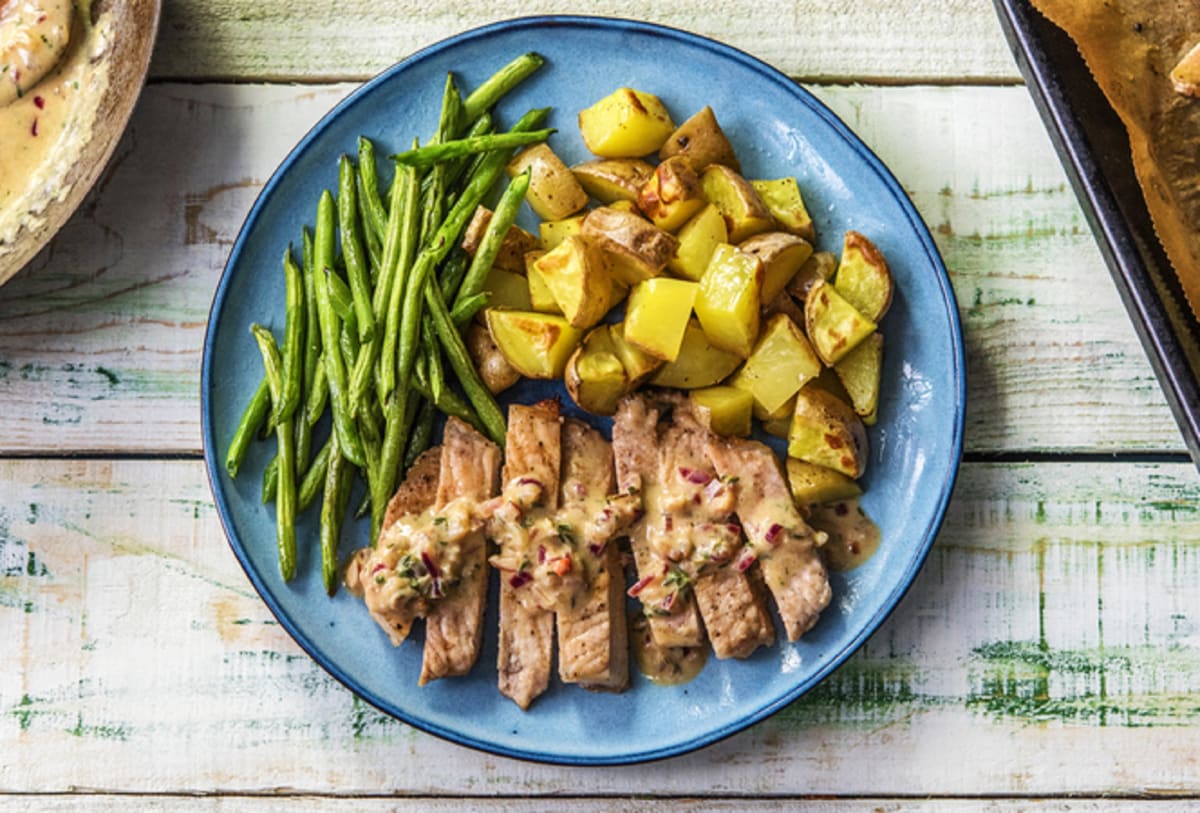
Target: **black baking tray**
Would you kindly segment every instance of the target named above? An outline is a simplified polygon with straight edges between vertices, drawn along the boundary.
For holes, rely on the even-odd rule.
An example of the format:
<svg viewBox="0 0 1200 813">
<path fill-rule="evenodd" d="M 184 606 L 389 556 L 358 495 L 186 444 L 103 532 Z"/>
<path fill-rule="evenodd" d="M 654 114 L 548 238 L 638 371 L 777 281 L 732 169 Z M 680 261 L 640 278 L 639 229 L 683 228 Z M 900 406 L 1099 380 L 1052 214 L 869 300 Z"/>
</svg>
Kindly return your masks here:
<svg viewBox="0 0 1200 813">
<path fill-rule="evenodd" d="M 1099 89 L 1071 38 L 1024 0 L 993 0 L 1016 61 L 1060 158 L 1181 431 L 1193 460 L 1200 468 L 1200 323 L 1192 316 L 1178 282 L 1154 230 L 1133 168 L 1127 131 Z"/>
</svg>

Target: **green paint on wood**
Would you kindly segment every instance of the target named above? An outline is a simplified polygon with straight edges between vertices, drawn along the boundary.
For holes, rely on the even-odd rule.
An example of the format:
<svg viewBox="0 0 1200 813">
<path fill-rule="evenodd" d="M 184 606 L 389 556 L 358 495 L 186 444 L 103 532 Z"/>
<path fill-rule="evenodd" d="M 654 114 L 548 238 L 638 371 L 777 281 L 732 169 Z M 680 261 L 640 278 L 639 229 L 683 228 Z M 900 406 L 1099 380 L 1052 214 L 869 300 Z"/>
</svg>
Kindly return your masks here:
<svg viewBox="0 0 1200 813">
<path fill-rule="evenodd" d="M 33 702 L 31 697 L 27 694 L 23 694 L 19 703 L 9 713 L 17 719 L 19 727 L 23 731 L 29 730 L 32 718 L 35 713 L 32 708 Z"/>
<path fill-rule="evenodd" d="M 109 386 L 115 388 L 120 383 L 120 379 L 116 373 L 102 366 L 95 367 L 95 372 L 108 380 Z"/>
<path fill-rule="evenodd" d="M 128 730 L 122 725 L 98 725 L 84 724 L 82 714 L 78 714 L 76 721 L 76 725 L 66 732 L 78 737 L 88 737 L 101 739 L 125 741 L 128 739 Z"/>
<path fill-rule="evenodd" d="M 380 738 L 391 740 L 399 724 L 397 720 L 381 712 L 355 696 L 352 700 L 350 723 L 353 739 L 357 741 Z"/>
</svg>

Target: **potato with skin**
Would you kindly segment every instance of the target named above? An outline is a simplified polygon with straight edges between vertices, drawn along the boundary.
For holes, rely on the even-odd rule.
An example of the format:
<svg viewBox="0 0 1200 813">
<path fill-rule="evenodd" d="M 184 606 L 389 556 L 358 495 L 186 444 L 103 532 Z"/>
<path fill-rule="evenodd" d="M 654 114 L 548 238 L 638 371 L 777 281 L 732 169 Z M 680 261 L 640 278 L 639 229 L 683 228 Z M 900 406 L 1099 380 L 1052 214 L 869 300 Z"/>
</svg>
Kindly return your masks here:
<svg viewBox="0 0 1200 813">
<path fill-rule="evenodd" d="M 701 174 L 701 185 L 705 199 L 716 206 L 725 220 L 730 242 L 737 244 L 756 234 L 775 228 L 774 217 L 752 185 L 734 170 L 720 164 L 711 164 Z"/>
<path fill-rule="evenodd" d="M 750 355 L 760 327 L 760 294 L 763 274 L 761 261 L 756 257 L 740 252 L 734 245 L 722 244 L 717 247 L 701 280 L 694 308 L 705 334 L 715 346 L 743 358 Z"/>
<path fill-rule="evenodd" d="M 572 171 L 584 190 L 592 197 L 604 204 L 610 204 L 619 200 L 635 201 L 642 186 L 653 174 L 655 170 L 654 166 L 640 158 L 622 158 L 618 159 L 595 159 L 572 166 Z"/>
<path fill-rule="evenodd" d="M 744 252 L 756 256 L 762 261 L 764 272 L 761 297 L 763 304 L 768 304 L 779 295 L 813 253 L 812 246 L 802 238 L 785 232 L 771 231 L 756 235 L 739 244 L 739 249 Z"/>
<path fill-rule="evenodd" d="M 627 301 L 623 336 L 625 340 L 648 354 L 669 362 L 678 358 L 697 291 L 698 283 L 663 277 L 646 280 L 633 287 Z"/>
<path fill-rule="evenodd" d="M 837 256 L 830 252 L 820 251 L 812 254 L 787 285 L 787 291 L 800 302 L 804 301 L 810 288 L 818 281 L 826 281 L 832 278 L 839 262 Z"/>
<path fill-rule="evenodd" d="M 870 320 L 877 322 L 887 311 L 893 298 L 894 286 L 893 278 L 885 258 L 873 242 L 857 231 L 846 231 L 841 259 L 834 277 L 834 284 L 839 294 L 857 310 Z"/>
<path fill-rule="evenodd" d="M 758 193 L 780 226 L 789 233 L 796 235 L 811 243 L 816 237 L 815 227 L 804 203 L 798 183 L 793 176 L 772 180 L 752 180 L 751 184 Z"/>
<path fill-rule="evenodd" d="M 487 327 L 478 323 L 473 323 L 467 328 L 465 343 L 469 354 L 485 385 L 491 393 L 496 394 L 516 384 L 520 379 L 521 373 L 509 363 L 506 357 L 493 340 Z"/>
<path fill-rule="evenodd" d="M 581 136 L 588 150 L 598 156 L 608 158 L 629 158 L 646 156 L 658 150 L 676 128 L 668 112 L 658 96 L 623 86 L 578 114 L 578 120 Z"/>
<path fill-rule="evenodd" d="M 581 237 L 572 235 L 566 238 L 554 249 L 534 261 L 534 267 L 552 294 L 560 310 L 574 328 L 585 329 L 599 322 L 607 312 L 613 297 L 613 281 L 600 248 Z"/>
<path fill-rule="evenodd" d="M 506 169 L 510 177 L 515 177 L 530 168 L 531 174 L 526 200 L 534 211 L 544 220 L 560 220 L 574 214 L 588 204 L 588 196 L 571 171 L 546 143 L 540 143 L 525 148 L 510 161 Z"/>
<path fill-rule="evenodd" d="M 883 355 L 883 337 L 877 332 L 869 336 L 834 365 L 833 369 L 849 396 L 851 405 L 868 426 L 876 424 Z"/>
<path fill-rule="evenodd" d="M 806 332 L 815 350 L 825 364 L 832 366 L 875 330 L 876 324 L 858 311 L 837 292 L 833 285 L 826 282 L 818 282 L 811 287 L 805 302 Z"/>
<path fill-rule="evenodd" d="M 611 207 L 598 207 L 587 214 L 582 224 L 580 235 L 601 247 L 607 254 L 613 274 L 630 286 L 661 274 L 678 246 L 676 238 L 638 215 Z"/>
<path fill-rule="evenodd" d="M 740 164 L 731 143 L 720 126 L 711 107 L 706 106 L 682 124 L 670 135 L 659 151 L 659 160 L 665 160 L 678 155 L 686 158 L 696 172 L 701 172 L 711 164 L 720 164 L 740 173 Z"/>
<path fill-rule="evenodd" d="M 524 272 L 524 256 L 526 252 L 536 249 L 538 240 L 530 233 L 514 223 L 506 233 L 493 263 L 493 267 L 519 273 Z M 482 239 L 484 233 L 493 215 L 491 210 L 483 206 L 478 206 L 464 233 L 461 246 L 468 255 L 474 256 Z"/>
<path fill-rule="evenodd" d="M 661 162 L 642 186 L 637 197 L 638 208 L 658 227 L 672 233 L 681 227 L 695 214 L 706 205 L 697 174 L 683 157 L 676 156 Z"/>
<path fill-rule="evenodd" d="M 822 389 L 807 385 L 799 391 L 788 440 L 788 456 L 833 469 L 855 479 L 861 477 L 866 468 L 868 447 L 865 427 L 859 417 L 848 404 Z"/>
<path fill-rule="evenodd" d="M 862 487 L 853 479 L 833 469 L 793 458 L 789 458 L 786 463 L 789 486 L 794 500 L 799 507 L 824 504 L 853 498 L 859 496 L 863 493 Z"/>
<path fill-rule="evenodd" d="M 658 369 L 663 365 L 663 361 L 647 353 L 624 339 L 624 322 L 618 322 L 608 326 L 614 354 L 620 359 L 628 377 L 630 390 L 634 389 L 642 384 Z"/>
<path fill-rule="evenodd" d="M 584 215 L 576 215 L 559 220 L 542 220 L 538 226 L 538 238 L 542 249 L 548 251 L 554 249 L 566 236 L 579 234 L 582 226 Z"/>
<path fill-rule="evenodd" d="M 601 325 L 591 330 L 568 360 L 564 373 L 564 384 L 572 400 L 584 410 L 596 415 L 611 415 L 615 413 L 618 402 L 630 389 L 628 375 L 616 352 L 609 326 Z"/>
<path fill-rule="evenodd" d="M 747 361 L 731 380 L 731 385 L 751 392 L 755 402 L 764 412 L 769 414 L 787 402 L 809 381 L 817 377 L 821 372 L 822 364 L 801 329 L 785 314 L 777 314 L 769 319 Z"/>
<path fill-rule="evenodd" d="M 675 360 L 664 364 L 650 377 L 649 382 L 653 386 L 689 389 L 709 387 L 722 381 L 730 375 L 742 361 L 740 357 L 714 346 L 704 333 L 697 319 L 691 319 L 686 327 L 679 354 Z"/>
<path fill-rule="evenodd" d="M 568 359 L 582 338 L 582 332 L 571 326 L 562 316 L 529 311 L 487 309 L 487 326 L 493 340 L 508 362 L 524 376 L 539 379 L 554 379 L 562 377 Z"/>
<path fill-rule="evenodd" d="M 724 219 L 714 205 L 707 204 L 680 228 L 675 235 L 678 241 L 678 247 L 674 255 L 668 262 L 668 269 L 678 276 L 697 281 L 702 277 L 717 245 L 728 242 L 728 236 Z"/>
</svg>

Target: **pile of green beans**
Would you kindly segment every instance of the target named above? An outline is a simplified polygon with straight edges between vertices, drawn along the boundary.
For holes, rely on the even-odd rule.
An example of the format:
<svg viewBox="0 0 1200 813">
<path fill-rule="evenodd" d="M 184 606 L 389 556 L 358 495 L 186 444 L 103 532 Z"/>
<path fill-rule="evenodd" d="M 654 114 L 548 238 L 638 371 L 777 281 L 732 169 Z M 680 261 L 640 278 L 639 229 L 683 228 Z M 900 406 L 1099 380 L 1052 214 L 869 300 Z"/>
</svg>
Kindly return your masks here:
<svg viewBox="0 0 1200 813">
<path fill-rule="evenodd" d="M 395 169 L 389 190 L 383 192 L 373 141 L 362 135 L 356 157 L 339 157 L 336 194 L 326 189 L 317 202 L 312 229 L 303 228 L 299 265 L 289 245 L 283 256 L 286 310 L 281 347 L 270 330 L 256 323 L 251 330 L 263 360 L 264 378 L 250 399 L 227 449 L 225 464 L 230 478 L 236 477 L 255 438 L 275 436 L 277 450 L 264 472 L 262 498 L 276 506 L 276 541 L 283 580 L 293 579 L 297 564 L 296 516 L 321 497 L 319 546 L 324 586 L 331 595 L 337 590 L 339 543 L 356 476 L 367 486 L 357 515 L 369 512 L 371 540 L 378 536 L 388 502 L 403 472 L 432 441 L 438 412 L 459 417 L 501 445 L 506 431 L 503 414 L 467 352 L 462 331 L 488 298 L 483 283 L 529 186 L 528 170 L 509 181 L 473 257 L 461 249 L 462 235 L 476 210 L 495 189 L 516 149 L 546 140 L 553 131 L 539 128 L 548 110 L 530 110 L 506 132 L 496 132 L 492 108 L 503 96 L 543 64 L 543 57 L 530 52 L 517 57 L 463 99 L 452 76 L 447 76 L 437 130 L 430 143 L 390 156 Z M 315 435 L 325 414 L 331 415 L 329 436 L 314 453 Z"/>
</svg>

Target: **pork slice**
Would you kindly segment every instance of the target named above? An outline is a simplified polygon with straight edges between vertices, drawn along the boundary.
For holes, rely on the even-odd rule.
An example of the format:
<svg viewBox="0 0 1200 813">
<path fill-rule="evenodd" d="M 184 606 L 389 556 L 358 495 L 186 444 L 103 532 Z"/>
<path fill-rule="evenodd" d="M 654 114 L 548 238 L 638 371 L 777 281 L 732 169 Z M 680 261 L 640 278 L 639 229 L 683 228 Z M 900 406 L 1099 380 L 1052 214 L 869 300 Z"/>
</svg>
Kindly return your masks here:
<svg viewBox="0 0 1200 813">
<path fill-rule="evenodd" d="M 467 674 L 477 661 L 482 641 L 484 612 L 487 594 L 486 539 L 482 531 L 474 531 L 462 541 L 464 562 L 460 581 L 441 598 L 433 602 L 426 616 L 426 631 L 422 668 L 418 683 L 422 686 L 435 679 Z M 460 419 L 451 417 L 447 420 L 444 432 L 435 505 L 441 508 L 458 496 L 481 502 L 496 494 L 501 451 L 495 445 Z"/>
<path fill-rule="evenodd" d="M 629 538 L 640 585 L 647 580 L 661 579 L 665 576 L 666 563 L 653 553 L 648 540 L 651 524 L 662 520 L 663 512 L 660 473 L 659 408 L 644 395 L 634 394 L 622 399 L 615 414 L 612 431 L 614 461 L 619 491 L 641 493 L 644 507 L 644 516 L 629 529 Z M 686 647 L 703 645 L 704 637 L 696 607 L 689 596 L 676 603 L 669 614 L 646 613 L 651 636 L 657 645 L 665 647 Z"/>
<path fill-rule="evenodd" d="M 714 653 L 720 659 L 746 657 L 759 647 L 774 644 L 774 628 L 763 597 L 754 587 L 745 574 L 734 567 L 735 551 L 731 549 L 726 559 L 704 567 L 694 579 L 694 595 Z M 716 486 L 717 474 L 706 452 L 706 445 L 715 437 L 683 404 L 674 410 L 672 423 L 663 434 L 663 479 L 689 477 L 694 481 L 707 479 Z M 729 535 L 733 504 L 727 497 L 722 501 L 723 489 L 714 489 L 708 497 L 689 511 L 692 538 L 698 548 L 714 548 L 712 536 L 718 533 Z"/>
<path fill-rule="evenodd" d="M 522 600 L 518 592 L 522 589 L 503 573 L 500 582 L 499 627 L 497 666 L 499 691 L 525 709 L 548 688 L 552 667 L 554 631 L 554 613 Z M 554 400 L 544 400 L 532 406 L 514 404 L 509 409 L 503 479 L 506 486 L 518 479 L 531 478 L 542 485 L 542 510 L 553 511 L 557 504 L 561 459 L 561 416 L 559 403 Z"/>
<path fill-rule="evenodd" d="M 624 582 L 618 546 L 612 539 L 590 539 L 576 551 L 576 558 L 588 573 L 588 590 L 571 608 L 558 611 L 557 620 L 560 678 L 564 683 L 583 683 L 587 688 L 620 691 L 628 685 L 629 657 L 624 595 Z M 598 432 L 580 421 L 567 420 L 562 435 L 562 468 L 560 506 L 567 511 L 574 509 L 586 522 L 606 508 L 608 495 L 614 490 L 615 480 L 611 447 Z M 598 552 L 590 548 L 602 545 Z"/>
<path fill-rule="evenodd" d="M 414 463 L 388 504 L 380 534 L 381 539 L 385 537 L 389 529 L 402 517 L 419 515 L 434 504 L 436 493 L 441 454 L 441 447 L 433 447 L 422 453 Z M 387 608 L 378 607 L 372 602 L 367 602 L 368 609 L 372 617 L 388 635 L 394 646 L 399 646 L 410 634 L 413 622 L 419 614 L 421 605 L 415 602 L 407 603 L 401 607 Z M 372 548 L 364 548 L 356 553 L 347 569 L 346 583 L 354 588 L 354 592 L 360 592 L 364 589 L 362 569 L 372 552 Z"/>
<path fill-rule="evenodd" d="M 815 625 L 821 612 L 830 602 L 832 595 L 826 570 L 818 552 L 813 532 L 804 521 L 794 503 L 778 458 L 770 448 L 760 442 L 744 439 L 728 439 L 709 442 L 707 452 L 721 476 L 735 477 L 736 511 L 757 560 L 764 581 L 773 599 L 789 640 L 795 641 Z"/>
</svg>

